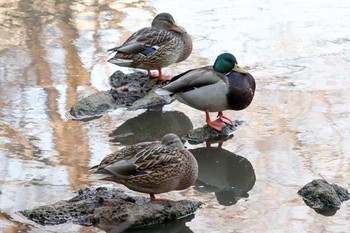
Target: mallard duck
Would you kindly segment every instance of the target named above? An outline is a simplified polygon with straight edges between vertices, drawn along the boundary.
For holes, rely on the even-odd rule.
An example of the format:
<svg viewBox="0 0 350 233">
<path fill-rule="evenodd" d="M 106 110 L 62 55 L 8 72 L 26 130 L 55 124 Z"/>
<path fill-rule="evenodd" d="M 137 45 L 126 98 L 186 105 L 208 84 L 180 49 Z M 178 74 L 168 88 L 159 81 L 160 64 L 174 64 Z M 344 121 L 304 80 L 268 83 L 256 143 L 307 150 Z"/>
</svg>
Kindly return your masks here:
<svg viewBox="0 0 350 233">
<path fill-rule="evenodd" d="M 229 124 L 234 125 L 232 121 L 223 115 L 222 111 L 227 110 L 241 110 L 249 106 L 254 96 L 256 85 L 253 76 L 243 69 L 239 67 L 236 59 L 231 53 L 224 53 L 218 56 L 213 66 L 208 66 L 197 69 L 190 70 L 178 75 L 171 79 L 169 83 L 155 91 L 160 95 L 169 94 L 173 95 L 177 100 L 196 109 L 205 111 L 206 115 L 206 121 L 209 126 L 219 131 L 226 125 L 225 122 Z M 210 120 L 209 112 L 218 112 L 218 118 L 215 122 Z"/>
<path fill-rule="evenodd" d="M 193 155 L 185 148 L 180 138 L 175 134 L 170 133 L 163 136 L 162 140 L 153 142 L 145 142 L 125 147 L 122 149 L 105 157 L 100 164 L 91 168 L 91 174 L 90 178 L 106 180 L 116 182 L 124 185 L 130 189 L 136 191 L 149 194 L 151 201 L 156 201 L 155 194 L 163 193 L 175 190 L 182 190 L 191 186 L 196 180 L 198 173 L 198 167 L 197 162 Z"/>
<path fill-rule="evenodd" d="M 162 68 L 185 60 L 192 53 L 192 41 L 189 35 L 184 28 L 176 25 L 172 16 L 168 13 L 160 13 L 153 19 L 151 27 L 143 28 L 133 34 L 120 46 L 108 50 L 116 53 L 113 58 L 109 59 L 108 62 L 121 66 L 148 70 L 148 76 L 152 78 L 157 78 L 160 80 L 167 80 L 167 78 L 163 78 L 161 70 Z M 158 76 L 153 75 L 149 70 L 158 70 Z"/>
</svg>

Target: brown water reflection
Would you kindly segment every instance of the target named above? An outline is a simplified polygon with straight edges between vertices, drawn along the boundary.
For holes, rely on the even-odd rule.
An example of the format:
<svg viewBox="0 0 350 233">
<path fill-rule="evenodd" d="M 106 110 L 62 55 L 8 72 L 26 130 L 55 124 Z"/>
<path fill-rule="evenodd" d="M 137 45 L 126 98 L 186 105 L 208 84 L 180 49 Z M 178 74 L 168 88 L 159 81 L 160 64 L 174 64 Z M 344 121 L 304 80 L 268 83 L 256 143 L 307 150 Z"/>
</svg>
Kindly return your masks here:
<svg viewBox="0 0 350 233">
<path fill-rule="evenodd" d="M 227 206 L 219 205 L 214 193 L 202 193 L 193 188 L 180 192 L 172 192 L 162 196 L 177 199 L 190 198 L 207 202 L 206 206 L 191 220 L 186 221 L 186 230 L 196 232 L 270 232 L 274 231 L 295 232 L 346 232 L 350 227 L 348 202 L 333 217 L 324 217 L 309 209 L 295 193 L 310 180 L 322 176 L 332 183 L 337 183 L 349 189 L 348 177 L 350 166 L 350 114 L 349 110 L 350 36 L 350 6 L 347 0 L 273 1 L 256 0 L 250 1 L 216 1 L 204 0 L 199 3 L 184 1 L 117 1 L 55 0 L 41 1 L 14 0 L 0 3 L 0 192 L 0 228 L 2 232 L 101 232 L 101 230 L 68 224 L 57 226 L 39 226 L 17 215 L 16 211 L 74 196 L 73 192 L 90 184 L 85 178 L 89 166 L 98 162 L 106 155 L 120 146 L 110 141 L 109 134 L 136 117 L 142 118 L 143 111 L 126 112 L 121 109 L 109 113 L 104 117 L 87 122 L 69 121 L 65 116 L 65 112 L 80 99 L 99 90 L 108 90 L 108 76 L 119 68 L 106 63 L 107 55 L 106 50 L 125 40 L 133 31 L 148 25 L 156 13 L 167 11 L 194 37 L 194 52 L 187 61 L 165 69 L 165 74 L 172 75 L 188 69 L 212 63 L 219 52 L 233 52 L 241 65 L 251 71 L 257 81 L 257 91 L 251 107 L 241 112 L 226 112 L 227 117 L 246 121 L 235 133 L 235 137 L 224 144 L 224 150 L 241 156 L 249 161 L 254 169 L 256 180 L 254 187 L 249 192 L 249 197 L 242 198 L 234 205 Z M 188 127 L 198 128 L 204 124 L 204 114 L 176 102 L 165 107 L 165 111 L 182 111 L 190 120 Z M 161 126 L 154 123 L 153 134 Z M 200 146 L 186 145 L 196 151 Z"/>
</svg>

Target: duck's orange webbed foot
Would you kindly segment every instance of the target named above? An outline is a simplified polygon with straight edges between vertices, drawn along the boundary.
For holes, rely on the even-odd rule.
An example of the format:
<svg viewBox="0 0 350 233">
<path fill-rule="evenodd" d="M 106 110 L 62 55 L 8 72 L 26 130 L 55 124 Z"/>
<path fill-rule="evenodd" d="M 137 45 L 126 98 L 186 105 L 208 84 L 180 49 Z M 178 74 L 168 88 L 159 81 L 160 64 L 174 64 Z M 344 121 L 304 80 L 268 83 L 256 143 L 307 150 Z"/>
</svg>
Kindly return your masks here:
<svg viewBox="0 0 350 233">
<path fill-rule="evenodd" d="M 226 125 L 223 121 L 219 120 L 215 120 L 217 121 L 210 121 L 206 123 L 210 126 L 210 127 L 215 129 L 219 131 L 221 131 L 223 127 L 227 126 Z"/>
<path fill-rule="evenodd" d="M 224 126 L 225 128 L 226 124 L 220 119 L 215 120 L 217 121 L 211 121 L 210 118 L 209 114 L 206 110 L 206 121 L 208 125 L 212 128 L 217 129 L 215 130 L 221 131 Z"/>
<path fill-rule="evenodd" d="M 224 116 L 222 112 L 218 112 L 217 118 L 218 117 L 222 121 L 233 126 L 235 126 L 235 123 L 231 120 L 228 118 Z"/>
</svg>

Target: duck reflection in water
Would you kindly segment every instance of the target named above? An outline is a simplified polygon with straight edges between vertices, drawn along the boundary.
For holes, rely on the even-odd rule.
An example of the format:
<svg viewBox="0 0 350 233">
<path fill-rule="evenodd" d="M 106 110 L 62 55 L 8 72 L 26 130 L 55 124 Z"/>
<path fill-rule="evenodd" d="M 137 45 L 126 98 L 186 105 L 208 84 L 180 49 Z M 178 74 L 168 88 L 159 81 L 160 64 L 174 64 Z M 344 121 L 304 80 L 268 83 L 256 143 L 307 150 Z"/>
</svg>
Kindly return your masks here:
<svg viewBox="0 0 350 233">
<path fill-rule="evenodd" d="M 141 142 L 149 141 L 160 140 L 165 134 L 172 133 L 176 134 L 180 136 L 187 134 L 193 127 L 192 123 L 188 117 L 184 113 L 177 111 L 169 111 L 163 112 L 160 110 L 149 110 L 133 118 L 129 119 L 110 134 L 111 140 L 113 142 L 120 143 L 124 145 L 129 145 Z"/>
<path fill-rule="evenodd" d="M 134 233 L 165 233 L 163 232 L 172 233 L 180 233 L 178 232 L 185 233 L 193 233 L 193 232 L 187 225 L 186 227 L 186 223 L 191 221 L 194 217 L 196 215 L 192 215 L 172 221 L 169 221 L 162 224 L 155 224 L 147 227 L 137 228 L 129 228 L 124 231 L 117 231 L 115 232 Z M 114 233 L 115 231 L 110 231 L 114 229 L 106 229 L 100 228 L 108 232 L 112 232 Z"/>
<path fill-rule="evenodd" d="M 200 192 L 214 192 L 217 200 L 219 204 L 227 206 L 236 204 L 239 199 L 249 197 L 248 193 L 254 186 L 256 179 L 254 170 L 250 162 L 245 158 L 222 148 L 214 147 L 212 148 L 201 148 L 191 149 L 190 151 L 195 157 L 198 163 L 199 171 L 197 180 L 194 186 L 195 189 Z"/>
</svg>

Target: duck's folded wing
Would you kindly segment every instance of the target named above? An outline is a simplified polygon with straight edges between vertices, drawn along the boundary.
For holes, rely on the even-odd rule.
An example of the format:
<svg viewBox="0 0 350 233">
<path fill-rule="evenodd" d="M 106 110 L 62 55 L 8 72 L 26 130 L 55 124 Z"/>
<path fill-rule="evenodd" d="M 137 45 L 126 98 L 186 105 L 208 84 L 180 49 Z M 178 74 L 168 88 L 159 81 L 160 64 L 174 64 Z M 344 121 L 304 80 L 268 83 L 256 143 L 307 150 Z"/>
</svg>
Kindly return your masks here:
<svg viewBox="0 0 350 233">
<path fill-rule="evenodd" d="M 103 176 L 101 179 L 106 179 L 114 177 L 122 179 L 126 179 L 130 178 L 134 176 L 145 175 L 161 167 L 179 163 L 180 159 L 177 155 L 177 153 L 181 153 L 180 151 L 172 147 L 157 144 L 157 142 L 152 143 L 146 142 L 142 143 L 124 148 L 120 151 L 109 155 L 102 161 L 100 165 L 91 168 L 93 174 L 99 174 Z"/>
<path fill-rule="evenodd" d="M 137 166 L 133 163 L 129 163 L 131 162 L 123 160 L 115 163 L 113 163 L 105 167 L 104 168 L 101 172 L 104 173 L 108 173 L 115 177 L 123 179 L 127 179 L 137 174 Z"/>
<path fill-rule="evenodd" d="M 108 177 L 116 176 L 117 177 L 126 179 L 135 174 L 137 174 L 137 165 L 134 163 L 137 159 L 137 155 L 140 151 L 144 151 L 148 148 L 153 146 L 154 142 L 143 142 L 145 143 L 140 143 L 132 146 L 126 147 L 105 157 L 99 165 L 93 166 L 90 170 L 91 175 L 98 174 L 103 176 L 92 176 L 97 179 L 97 177 L 102 177 L 99 179 L 104 179 Z"/>
<path fill-rule="evenodd" d="M 224 74 L 219 73 L 214 70 L 213 70 L 212 66 L 209 66 L 198 69 L 190 70 L 176 76 L 171 79 L 170 83 L 161 88 L 173 93 L 181 92 L 185 92 L 190 90 L 193 89 L 198 88 L 209 85 L 219 82 L 219 81 L 223 79 L 219 77 L 223 75 Z"/>
<path fill-rule="evenodd" d="M 142 175 L 146 175 L 160 168 L 163 168 L 168 166 L 175 165 L 179 163 L 181 159 L 175 153 L 182 153 L 177 150 L 169 147 L 163 146 L 158 147 L 150 148 L 140 151 L 136 154 L 131 157 L 126 157 L 120 160 L 110 164 L 106 166 L 102 169 L 96 171 L 95 174 L 100 174 L 104 176 L 103 180 L 104 179 L 113 177 L 121 179 L 128 179 L 133 177 Z"/>
<path fill-rule="evenodd" d="M 159 145 L 159 146 L 148 149 L 150 150 L 145 150 L 140 152 L 135 156 L 136 160 L 134 162 L 135 165 L 137 165 L 137 169 L 139 172 L 144 171 L 151 171 L 158 168 L 163 166 L 167 166 L 174 163 L 178 163 L 179 162 L 179 158 L 176 153 L 181 153 L 180 151 L 172 147 L 161 145 Z"/>
<path fill-rule="evenodd" d="M 127 54 L 131 54 L 144 53 L 144 55 L 147 55 L 161 46 L 170 41 L 174 39 L 171 33 L 165 30 L 155 28 L 147 27 L 149 28 L 144 28 L 136 32 L 130 36 L 126 42 L 122 45 L 108 50 L 113 52 L 117 51 L 122 52 Z"/>
</svg>

